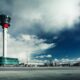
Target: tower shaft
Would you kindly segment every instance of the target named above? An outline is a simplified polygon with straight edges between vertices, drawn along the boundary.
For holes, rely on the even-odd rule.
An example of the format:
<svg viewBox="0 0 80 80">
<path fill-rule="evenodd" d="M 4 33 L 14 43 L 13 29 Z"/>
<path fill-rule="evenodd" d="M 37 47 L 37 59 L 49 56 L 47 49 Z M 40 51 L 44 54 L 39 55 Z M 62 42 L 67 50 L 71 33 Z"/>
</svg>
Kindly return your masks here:
<svg viewBox="0 0 80 80">
<path fill-rule="evenodd" d="M 7 28 L 3 28 L 3 57 L 7 57 Z"/>
</svg>

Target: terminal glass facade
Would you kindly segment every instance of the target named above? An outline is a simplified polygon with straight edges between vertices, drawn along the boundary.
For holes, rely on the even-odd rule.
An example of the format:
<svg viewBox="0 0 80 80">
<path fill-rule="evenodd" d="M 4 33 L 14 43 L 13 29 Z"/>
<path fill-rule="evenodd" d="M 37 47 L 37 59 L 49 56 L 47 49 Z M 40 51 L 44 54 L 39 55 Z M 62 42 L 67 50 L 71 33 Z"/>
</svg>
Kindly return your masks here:
<svg viewBox="0 0 80 80">
<path fill-rule="evenodd" d="M 19 60 L 16 58 L 11 58 L 5 57 L 7 58 L 1 57 L 0 58 L 0 65 L 5 65 L 3 64 L 8 65 L 18 65 L 19 64 Z"/>
</svg>

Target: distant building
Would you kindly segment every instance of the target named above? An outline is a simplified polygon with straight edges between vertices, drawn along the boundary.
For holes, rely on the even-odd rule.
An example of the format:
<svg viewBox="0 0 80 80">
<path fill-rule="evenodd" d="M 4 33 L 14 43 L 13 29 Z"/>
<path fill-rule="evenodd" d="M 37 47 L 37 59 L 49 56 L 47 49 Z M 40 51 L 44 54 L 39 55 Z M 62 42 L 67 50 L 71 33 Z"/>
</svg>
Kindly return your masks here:
<svg viewBox="0 0 80 80">
<path fill-rule="evenodd" d="M 80 66 L 80 62 L 77 62 L 72 65 L 73 66 Z"/>
</svg>

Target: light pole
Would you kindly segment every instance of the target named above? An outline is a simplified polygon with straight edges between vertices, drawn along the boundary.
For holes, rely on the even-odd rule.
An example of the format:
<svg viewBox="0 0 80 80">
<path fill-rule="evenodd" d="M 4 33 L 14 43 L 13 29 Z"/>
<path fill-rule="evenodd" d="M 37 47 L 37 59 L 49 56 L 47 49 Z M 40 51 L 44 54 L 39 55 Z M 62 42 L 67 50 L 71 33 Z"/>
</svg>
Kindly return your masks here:
<svg viewBox="0 0 80 80">
<path fill-rule="evenodd" d="M 9 23 L 10 23 L 11 18 L 9 16 L 2 14 L 0 16 L 0 25 L 2 26 L 3 32 L 3 56 L 4 62 L 3 62 L 5 65 L 5 59 L 7 56 L 7 31 L 10 25 Z"/>
</svg>

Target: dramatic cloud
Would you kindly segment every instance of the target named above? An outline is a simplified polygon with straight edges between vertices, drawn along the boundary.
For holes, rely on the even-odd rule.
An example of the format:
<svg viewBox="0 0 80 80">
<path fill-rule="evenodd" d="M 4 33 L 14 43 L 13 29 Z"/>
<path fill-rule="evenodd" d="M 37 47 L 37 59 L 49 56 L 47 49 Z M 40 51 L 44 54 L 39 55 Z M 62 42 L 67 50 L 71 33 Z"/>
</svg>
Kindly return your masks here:
<svg viewBox="0 0 80 80">
<path fill-rule="evenodd" d="M 78 22 L 80 22 L 80 20 L 78 19 L 80 15 L 79 8 L 79 0 L 1 0 L 0 3 L 0 13 L 2 13 L 10 15 L 12 20 L 11 21 L 11 27 L 7 30 L 9 30 L 8 39 L 8 56 L 13 57 L 18 57 L 20 60 L 25 61 L 26 61 L 27 57 L 31 58 L 30 57 L 31 54 L 36 53 L 39 51 L 43 51 L 56 46 L 53 42 L 52 43 L 48 43 L 52 41 L 46 39 L 47 38 L 43 35 L 47 35 L 48 38 L 47 32 L 48 33 L 56 33 L 64 29 L 65 28 L 72 29 L 74 24 Z M 2 53 L 2 35 L 0 32 L 0 53 Z M 53 40 L 57 40 L 60 38 L 57 36 L 53 36 Z M 42 38 L 40 37 L 44 37 L 44 39 Z M 39 34 L 40 36 L 37 35 Z"/>
<path fill-rule="evenodd" d="M 54 59 L 53 62 L 65 63 L 69 63 L 73 64 L 79 62 L 80 62 L 80 58 L 71 59 L 67 58 L 63 58 L 61 59 Z"/>
<path fill-rule="evenodd" d="M 41 59 L 39 60 L 44 59 L 44 60 L 47 59 L 52 58 L 52 55 L 51 54 L 45 55 L 47 54 L 43 55 L 37 56 L 33 59 L 38 59 L 36 60 Z"/>
<path fill-rule="evenodd" d="M 32 55 L 35 51 L 36 54 L 36 51 L 40 50 L 38 51 L 43 51 L 52 47 L 54 47 L 55 44 L 53 43 L 49 44 L 44 42 L 47 40 L 39 39 L 38 38 L 38 37 L 34 35 L 24 35 L 24 34 L 20 36 L 19 36 L 16 38 L 15 38 L 8 34 L 8 52 L 7 56 L 10 57 L 16 57 L 20 59 L 22 61 L 27 61 L 27 59 L 30 60 L 31 53 Z M 3 43 L 2 37 L 2 33 L 0 33 L 0 53 L 3 53 L 2 52 L 2 41 Z M 1 55 L 3 54 L 0 54 Z"/>
<path fill-rule="evenodd" d="M 79 13 L 79 5 L 78 7 L 79 0 L 50 0 L 52 1 L 46 0 L 33 0 L 35 1 L 29 0 L 14 0 L 13 3 L 13 13 L 12 11 L 13 17 L 12 16 L 13 20 L 12 22 L 14 25 L 12 26 L 15 26 L 14 29 L 17 33 L 17 31 L 20 32 L 20 31 L 24 33 L 25 31 L 26 28 L 26 33 L 28 32 L 29 34 L 28 30 L 30 30 L 34 32 L 35 32 L 35 28 L 34 30 L 35 27 L 36 26 L 36 27 L 38 31 L 38 27 L 36 25 L 35 26 L 34 25 L 34 24 L 39 24 L 37 25 L 39 26 L 46 32 L 54 32 L 59 31 L 65 28 L 71 28 L 77 20 L 80 14 Z M 22 31 L 23 29 L 24 31 Z"/>
<path fill-rule="evenodd" d="M 10 17 L 12 13 L 12 7 L 13 5 L 11 0 L 4 0 L 0 1 L 0 14 L 8 14 Z"/>
</svg>

